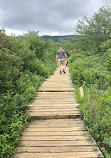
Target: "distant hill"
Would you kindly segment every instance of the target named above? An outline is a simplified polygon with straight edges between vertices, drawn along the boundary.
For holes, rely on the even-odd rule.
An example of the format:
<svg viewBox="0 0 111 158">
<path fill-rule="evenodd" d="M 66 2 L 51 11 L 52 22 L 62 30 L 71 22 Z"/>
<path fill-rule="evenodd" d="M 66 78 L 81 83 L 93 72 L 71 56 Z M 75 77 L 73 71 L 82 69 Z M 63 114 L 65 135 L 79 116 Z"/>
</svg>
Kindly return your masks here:
<svg viewBox="0 0 111 158">
<path fill-rule="evenodd" d="M 43 35 L 45 36 L 41 36 L 46 40 L 50 40 L 49 39 L 53 40 L 57 42 L 59 40 L 72 40 L 70 39 L 78 37 L 78 35 L 71 35 L 59 36 L 55 36 Z"/>
</svg>

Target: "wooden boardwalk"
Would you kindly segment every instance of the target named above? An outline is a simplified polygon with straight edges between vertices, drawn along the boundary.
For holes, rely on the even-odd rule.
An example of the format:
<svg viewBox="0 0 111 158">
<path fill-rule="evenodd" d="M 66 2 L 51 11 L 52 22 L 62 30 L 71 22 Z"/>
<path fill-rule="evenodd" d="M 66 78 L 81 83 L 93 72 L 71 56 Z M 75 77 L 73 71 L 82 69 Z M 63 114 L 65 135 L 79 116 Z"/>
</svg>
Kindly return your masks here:
<svg viewBox="0 0 111 158">
<path fill-rule="evenodd" d="M 55 72 L 54 75 L 53 75 L 42 84 L 37 93 L 37 96 L 34 101 L 28 106 L 30 106 L 29 115 L 34 119 L 24 131 L 17 148 L 17 152 L 13 155 L 13 158 L 99 158 L 97 157 L 103 158 L 103 156 L 96 144 L 94 140 L 90 137 L 87 131 L 84 126 L 83 122 L 80 118 L 80 112 L 78 108 L 78 105 L 75 98 L 74 97 L 74 89 L 71 82 L 68 70 L 68 67 L 66 70 L 66 74 L 61 74 L 63 75 L 58 74 L 58 68 Z M 41 120 L 36 120 L 39 118 Z"/>
</svg>

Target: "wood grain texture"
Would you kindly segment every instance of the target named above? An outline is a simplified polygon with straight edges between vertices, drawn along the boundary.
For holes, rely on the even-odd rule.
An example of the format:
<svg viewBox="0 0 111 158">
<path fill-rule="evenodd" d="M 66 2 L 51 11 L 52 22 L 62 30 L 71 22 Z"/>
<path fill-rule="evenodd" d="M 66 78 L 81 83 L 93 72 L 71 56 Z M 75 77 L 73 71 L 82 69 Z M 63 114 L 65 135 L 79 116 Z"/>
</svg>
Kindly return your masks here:
<svg viewBox="0 0 111 158">
<path fill-rule="evenodd" d="M 29 105 L 29 109 L 27 112 L 33 119 L 33 121 L 29 123 L 29 125 L 24 129 L 23 134 L 20 139 L 16 152 L 13 156 L 13 158 L 99 158 L 97 157 L 104 158 L 96 143 L 93 139 L 88 133 L 85 127 L 83 122 L 80 118 L 81 114 L 78 106 L 80 105 L 76 101 L 74 92 L 75 90 L 70 79 L 69 71 L 67 67 L 66 74 L 62 75 L 59 74 L 58 69 L 55 71 L 54 75 L 50 76 L 41 86 L 38 90 L 37 95 L 34 101 Z M 43 119 L 41 120 L 36 120 L 38 117 Z"/>
</svg>

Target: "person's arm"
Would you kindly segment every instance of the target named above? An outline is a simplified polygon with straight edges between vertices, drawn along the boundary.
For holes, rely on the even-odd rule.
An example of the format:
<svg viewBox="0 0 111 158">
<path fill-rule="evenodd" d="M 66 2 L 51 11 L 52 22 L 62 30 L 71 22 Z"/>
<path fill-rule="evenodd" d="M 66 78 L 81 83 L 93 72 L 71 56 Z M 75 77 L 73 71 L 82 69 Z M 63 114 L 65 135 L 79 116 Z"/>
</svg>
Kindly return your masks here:
<svg viewBox="0 0 111 158">
<path fill-rule="evenodd" d="M 56 61 L 57 63 L 58 56 L 57 54 L 56 57 Z"/>
<path fill-rule="evenodd" d="M 65 52 L 65 57 L 68 62 L 67 54 Z"/>
</svg>

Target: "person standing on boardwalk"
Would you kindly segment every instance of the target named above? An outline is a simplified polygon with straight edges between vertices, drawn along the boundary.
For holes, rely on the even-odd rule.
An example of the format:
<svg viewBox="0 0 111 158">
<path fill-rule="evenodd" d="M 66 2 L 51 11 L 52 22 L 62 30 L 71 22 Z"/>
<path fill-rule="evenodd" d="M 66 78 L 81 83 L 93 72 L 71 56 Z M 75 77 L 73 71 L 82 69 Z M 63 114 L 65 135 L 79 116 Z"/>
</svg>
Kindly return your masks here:
<svg viewBox="0 0 111 158">
<path fill-rule="evenodd" d="M 65 70 L 66 65 L 65 61 L 65 57 L 67 61 L 67 55 L 65 50 L 64 50 L 62 45 L 61 45 L 59 50 L 57 51 L 56 56 L 56 63 L 58 59 L 58 62 L 60 74 L 62 74 L 63 71 L 64 75 L 66 73 Z M 61 65 L 63 65 L 63 69 L 62 71 Z"/>
</svg>

